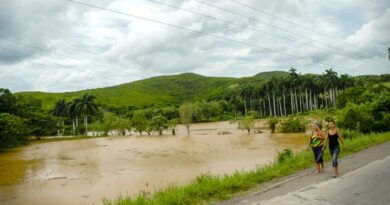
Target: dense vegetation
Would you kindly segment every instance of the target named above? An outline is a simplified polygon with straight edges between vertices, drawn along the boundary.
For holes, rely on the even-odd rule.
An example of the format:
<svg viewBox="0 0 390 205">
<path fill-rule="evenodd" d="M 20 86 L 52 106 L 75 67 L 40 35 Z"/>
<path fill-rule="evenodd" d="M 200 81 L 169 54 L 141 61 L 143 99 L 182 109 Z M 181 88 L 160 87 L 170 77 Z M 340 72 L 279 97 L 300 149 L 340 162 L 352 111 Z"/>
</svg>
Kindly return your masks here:
<svg viewBox="0 0 390 205">
<path fill-rule="evenodd" d="M 56 123 L 56 118 L 43 110 L 42 107 L 41 101 L 32 98 L 20 96 L 16 97 L 7 89 L 0 89 L 0 151 L 23 144 L 27 143 L 28 139 L 28 136 L 34 136 L 38 139 L 44 135 L 51 135 L 55 134 L 57 128 Z"/>
<path fill-rule="evenodd" d="M 292 115 L 301 115 L 316 110 L 323 109 L 329 111 L 339 121 L 339 125 L 347 130 L 366 133 L 389 130 L 389 100 L 389 87 L 382 84 L 390 81 L 390 75 L 355 77 L 344 75 L 339 76 L 332 69 L 326 70 L 322 75 L 300 74 L 292 67 L 289 72 L 269 72 L 246 78 L 228 78 L 206 77 L 189 73 L 178 75 L 157 77 L 112 87 L 95 89 L 68 93 L 37 93 L 33 92 L 12 94 L 8 89 L 1 89 L 0 96 L 0 124 L 1 150 L 26 143 L 29 136 L 34 136 L 38 139 L 46 135 L 107 135 L 111 134 L 126 135 L 133 132 L 162 135 L 164 131 L 168 131 L 175 135 L 177 123 L 184 123 L 190 135 L 190 123 L 195 122 L 205 122 L 223 120 L 230 120 L 237 123 L 239 129 L 246 130 L 249 134 L 254 127 L 254 118 L 270 118 L 268 122 L 272 131 L 287 132 L 303 132 L 307 123 L 303 118 Z"/>
</svg>

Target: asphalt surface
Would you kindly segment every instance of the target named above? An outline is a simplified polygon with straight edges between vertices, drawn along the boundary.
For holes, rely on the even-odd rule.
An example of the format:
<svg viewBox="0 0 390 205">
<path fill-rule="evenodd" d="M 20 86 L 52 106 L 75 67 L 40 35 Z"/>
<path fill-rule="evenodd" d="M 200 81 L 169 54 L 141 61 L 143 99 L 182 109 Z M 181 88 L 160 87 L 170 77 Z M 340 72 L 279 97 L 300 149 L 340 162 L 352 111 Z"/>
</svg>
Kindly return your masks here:
<svg viewBox="0 0 390 205">
<path fill-rule="evenodd" d="M 230 205 L 234 204 L 241 205 L 254 205 L 259 204 L 263 205 L 300 204 L 326 205 L 333 204 L 347 205 L 352 204 L 356 205 L 383 204 L 390 204 L 390 141 L 343 158 L 339 162 L 340 176 L 332 179 L 331 166 L 328 162 L 326 166 L 326 172 L 321 174 L 315 174 L 313 169 L 307 169 L 290 176 L 261 185 L 247 194 L 222 203 L 224 205 Z"/>
</svg>

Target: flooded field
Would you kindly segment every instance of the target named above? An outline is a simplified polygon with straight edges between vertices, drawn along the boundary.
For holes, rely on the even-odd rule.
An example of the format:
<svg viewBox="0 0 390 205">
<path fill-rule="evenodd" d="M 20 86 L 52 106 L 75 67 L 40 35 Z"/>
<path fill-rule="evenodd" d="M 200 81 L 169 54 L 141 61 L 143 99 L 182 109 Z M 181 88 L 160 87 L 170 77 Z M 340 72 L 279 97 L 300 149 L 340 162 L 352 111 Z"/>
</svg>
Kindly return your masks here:
<svg viewBox="0 0 390 205">
<path fill-rule="evenodd" d="M 258 134 L 249 134 L 236 129 L 237 125 L 227 122 L 192 124 L 191 129 L 191 136 L 187 137 L 184 127 L 179 126 L 177 136 L 171 136 L 167 133 L 163 136 L 133 136 L 98 138 L 83 140 L 37 143 L 11 150 L 0 154 L 0 204 L 39 204 L 43 205 L 62 204 L 101 204 L 102 197 L 113 198 L 121 194 L 132 194 L 144 191 L 152 192 L 157 189 L 173 183 L 181 184 L 189 181 L 202 173 L 208 172 L 219 175 L 240 170 L 250 169 L 273 160 L 279 150 L 286 148 L 297 150 L 304 148 L 308 138 L 304 133 L 296 134 L 272 134 L 267 132 Z M 221 132 L 230 132 L 220 136 Z"/>
</svg>

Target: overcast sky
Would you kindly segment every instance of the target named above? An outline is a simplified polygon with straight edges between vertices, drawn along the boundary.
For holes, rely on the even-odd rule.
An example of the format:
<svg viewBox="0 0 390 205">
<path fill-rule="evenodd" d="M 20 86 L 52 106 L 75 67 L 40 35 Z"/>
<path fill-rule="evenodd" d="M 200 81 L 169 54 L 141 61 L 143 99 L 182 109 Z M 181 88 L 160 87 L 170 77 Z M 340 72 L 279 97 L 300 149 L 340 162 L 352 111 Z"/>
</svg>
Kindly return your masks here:
<svg viewBox="0 0 390 205">
<path fill-rule="evenodd" d="M 177 0 L 153 0 L 236 23 L 235 25 L 161 5 L 145 0 L 77 0 L 113 10 L 212 34 L 214 37 L 171 27 L 131 17 L 80 5 L 63 0 L 1 0 L 0 7 L 0 87 L 5 87 L 14 91 L 46 91 L 55 92 L 70 91 L 114 85 L 155 76 L 191 72 L 209 76 L 229 76 L 233 77 L 250 76 L 260 72 L 278 70 L 286 71 L 293 66 L 303 73 L 322 73 L 324 69 L 332 67 L 340 74 L 347 73 L 353 75 L 390 73 L 390 63 L 387 59 L 387 49 L 390 45 L 390 3 L 386 0 L 273 0 L 236 0 L 311 29 L 315 32 L 247 8 L 228 0 L 202 0 L 224 9 L 227 13 L 194 0 L 183 1 Z M 251 27 L 238 26 L 237 24 Z"/>
</svg>

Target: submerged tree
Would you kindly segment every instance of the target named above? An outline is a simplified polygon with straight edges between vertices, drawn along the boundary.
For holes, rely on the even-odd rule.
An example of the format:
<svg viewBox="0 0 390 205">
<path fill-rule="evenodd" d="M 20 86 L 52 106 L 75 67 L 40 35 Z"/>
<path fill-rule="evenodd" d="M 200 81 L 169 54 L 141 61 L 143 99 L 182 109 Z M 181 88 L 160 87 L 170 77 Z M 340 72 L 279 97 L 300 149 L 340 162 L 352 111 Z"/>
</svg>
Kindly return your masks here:
<svg viewBox="0 0 390 205">
<path fill-rule="evenodd" d="M 133 113 L 133 117 L 131 121 L 133 127 L 135 131 L 139 132 L 139 133 L 141 136 L 144 131 L 148 131 L 147 130 L 148 123 L 146 117 L 145 119 L 145 115 L 144 111 L 140 110 L 138 110 Z"/>
<path fill-rule="evenodd" d="M 168 127 L 168 119 L 162 115 L 158 115 L 153 117 L 152 118 L 150 126 L 152 127 L 152 130 L 158 131 L 159 135 L 162 135 L 163 130 L 167 129 Z"/>
<path fill-rule="evenodd" d="M 175 118 L 170 120 L 169 120 L 168 124 L 168 128 L 171 130 L 172 134 L 172 135 L 176 135 L 176 127 L 179 122 L 179 119 Z"/>
<path fill-rule="evenodd" d="M 249 116 L 244 116 L 246 117 L 242 117 L 237 120 L 238 126 L 238 128 L 242 130 L 246 130 L 250 135 L 251 131 L 255 126 L 255 122 L 254 118 L 253 118 Z"/>
<path fill-rule="evenodd" d="M 192 120 L 192 118 L 195 113 L 195 108 L 193 104 L 191 103 L 186 103 L 182 105 L 181 105 L 179 109 L 180 120 L 183 125 L 185 125 L 187 130 L 188 136 L 190 135 L 190 127 Z"/>
<path fill-rule="evenodd" d="M 275 133 L 276 127 L 277 123 L 278 125 L 279 119 L 276 117 L 272 117 L 268 119 L 267 122 L 269 125 L 272 133 Z"/>
</svg>

